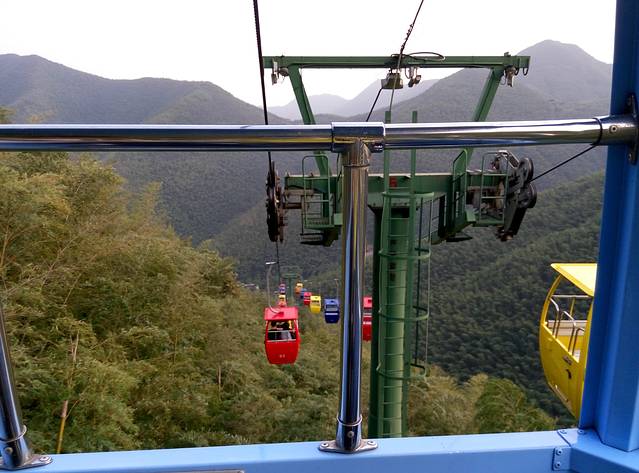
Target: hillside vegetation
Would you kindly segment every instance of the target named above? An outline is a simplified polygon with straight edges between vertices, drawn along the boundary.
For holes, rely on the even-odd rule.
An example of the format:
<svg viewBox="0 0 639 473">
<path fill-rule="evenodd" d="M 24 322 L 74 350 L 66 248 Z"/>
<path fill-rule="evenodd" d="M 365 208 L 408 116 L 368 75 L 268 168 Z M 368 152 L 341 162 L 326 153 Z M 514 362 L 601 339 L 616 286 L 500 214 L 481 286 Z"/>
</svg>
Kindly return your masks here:
<svg viewBox="0 0 639 473">
<path fill-rule="evenodd" d="M 73 161 L 62 153 L 10 154 L 0 154 L 0 185 L 3 197 L 0 213 L 3 246 L 0 261 L 3 313 L 7 323 L 19 393 L 30 438 L 38 450 L 55 452 L 62 412 L 66 412 L 64 434 L 59 443 L 63 452 L 176 447 L 332 438 L 339 373 L 338 327 L 325 325 L 322 318 L 303 313 L 301 323 L 303 346 L 295 366 L 273 367 L 266 362 L 263 350 L 262 296 L 240 290 L 229 262 L 204 245 L 194 248 L 168 228 L 156 212 L 157 187 L 136 196 L 123 191 L 123 181 L 113 170 L 85 156 Z M 478 376 L 462 386 L 439 370 L 414 392 L 411 431 L 420 434 L 451 433 L 466 429 L 476 431 L 551 429 L 555 421 L 528 403 L 522 391 L 507 381 Z M 455 399 L 467 406 L 462 416 L 447 400 Z M 494 405 L 505 406 L 497 417 L 489 413 Z"/>
<path fill-rule="evenodd" d="M 155 214 L 156 188 L 130 200 L 123 192 L 122 181 L 113 171 L 86 157 L 74 162 L 61 154 L 33 155 L 3 155 L 0 166 L 3 201 L 0 217 L 4 246 L 0 258 L 4 311 L 7 320 L 21 399 L 31 437 L 40 450 L 54 451 L 62 406 L 68 400 L 68 417 L 62 451 L 151 448 L 301 439 L 328 436 L 332 429 L 338 373 L 332 361 L 337 357 L 336 333 L 314 329 L 312 323 L 303 325 L 304 348 L 297 366 L 282 369 L 269 366 L 263 353 L 263 298 L 239 290 L 230 263 L 205 246 L 195 249 L 175 235 Z"/>
</svg>

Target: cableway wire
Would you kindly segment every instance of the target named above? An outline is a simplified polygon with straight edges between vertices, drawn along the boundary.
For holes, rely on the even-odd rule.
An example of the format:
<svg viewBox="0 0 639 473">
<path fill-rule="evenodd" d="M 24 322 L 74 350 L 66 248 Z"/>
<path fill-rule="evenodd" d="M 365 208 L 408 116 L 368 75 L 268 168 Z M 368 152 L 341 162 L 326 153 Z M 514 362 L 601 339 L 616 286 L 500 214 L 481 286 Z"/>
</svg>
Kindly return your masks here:
<svg viewBox="0 0 639 473">
<path fill-rule="evenodd" d="M 264 74 L 264 66 L 262 50 L 261 35 L 259 13 L 258 0 L 253 0 L 253 4 L 255 23 L 259 67 L 259 74 L 261 85 L 262 102 L 265 126 L 269 124 L 266 98 L 266 94 Z M 279 251 L 279 242 L 275 240 L 276 250 L 276 259 L 278 274 L 278 280 L 281 281 L 281 275 Z M 272 161 L 271 152 L 267 151 L 268 155 L 269 173 L 272 166 Z"/>
<path fill-rule="evenodd" d="M 398 56 L 398 60 L 396 68 L 396 71 L 399 72 L 399 70 L 403 56 L 404 49 L 411 35 L 418 17 L 423 5 L 424 1 L 425 0 L 421 0 L 413 20 L 409 27 L 407 31 L 406 36 L 401 46 L 400 51 Z M 393 103 L 395 88 L 393 87 L 391 94 L 390 102 L 389 107 L 389 112 L 392 111 L 392 107 Z"/>
<path fill-rule="evenodd" d="M 378 100 L 382 90 L 381 86 L 377 93 L 376 97 L 373 103 L 367 116 L 365 121 L 368 122 L 373 112 Z"/>
<path fill-rule="evenodd" d="M 598 121 L 600 129 L 599 131 L 599 135 L 596 141 L 587 148 L 558 164 L 547 170 L 541 174 L 533 178 L 531 182 L 542 177 L 563 166 L 573 160 L 592 150 L 600 144 L 603 134 L 603 126 L 601 122 L 598 118 L 594 119 Z"/>
<path fill-rule="evenodd" d="M 556 165 L 537 176 L 532 179 L 531 182 L 536 180 L 548 174 L 571 161 L 590 151 L 596 147 L 598 143 L 592 145 L 578 153 L 562 162 Z"/>
<path fill-rule="evenodd" d="M 411 35 L 420 12 L 424 2 L 424 0 L 421 0 L 413 20 L 409 27 L 407 31 L 406 36 L 401 46 L 396 67 L 396 71 L 400 71 L 399 70 L 403 56 L 403 53 L 408 40 Z M 368 122 L 373 112 L 378 100 L 382 90 L 382 88 L 380 88 L 377 93 L 376 97 L 366 118 L 366 122 Z M 389 107 L 389 112 L 393 111 L 392 110 L 395 88 L 393 87 L 392 89 Z"/>
</svg>

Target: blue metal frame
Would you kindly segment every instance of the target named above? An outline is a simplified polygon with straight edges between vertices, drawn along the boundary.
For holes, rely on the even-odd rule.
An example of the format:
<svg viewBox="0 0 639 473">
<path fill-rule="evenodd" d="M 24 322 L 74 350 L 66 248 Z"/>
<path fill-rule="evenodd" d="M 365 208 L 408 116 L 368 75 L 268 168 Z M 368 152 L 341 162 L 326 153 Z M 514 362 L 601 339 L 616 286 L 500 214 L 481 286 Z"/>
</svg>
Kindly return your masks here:
<svg viewBox="0 0 639 473">
<path fill-rule="evenodd" d="M 594 430 L 582 430 L 580 434 L 573 435 L 574 440 L 570 438 L 570 435 L 566 436 L 571 445 L 570 454 L 570 467 L 572 471 L 585 472 L 626 473 L 636 472 L 639 468 L 639 449 L 632 452 L 627 452 L 605 445 Z"/>
<path fill-rule="evenodd" d="M 52 464 L 46 467 L 47 473 L 145 473 L 205 471 L 227 469 L 240 469 L 253 473 L 278 473 L 289 471 L 324 473 L 354 472 L 359 471 L 378 472 L 477 472 L 482 471 L 494 473 L 506 472 L 529 473 L 552 472 L 554 454 L 557 447 L 568 448 L 570 444 L 555 432 L 526 433 L 432 437 L 418 437 L 399 439 L 381 439 L 377 450 L 350 455 L 319 452 L 317 443 L 298 443 L 145 451 L 117 452 L 82 454 L 54 455 Z"/>
<path fill-rule="evenodd" d="M 318 451 L 316 443 L 301 443 L 145 451 L 55 455 L 53 463 L 42 468 L 49 473 L 136 473 L 210 471 L 214 469 L 240 469 L 260 473 L 294 470 L 334 473 L 357 470 L 382 471 L 510 472 L 533 473 L 568 470 L 582 472 L 604 471 L 608 473 L 639 472 L 639 353 L 637 349 L 639 338 L 639 165 L 628 164 L 626 147 L 610 147 L 607 165 L 597 292 L 589 347 L 588 364 L 580 425 L 591 430 L 393 439 L 379 439 L 379 449 L 355 455 L 330 454 Z M 618 0 L 615 59 L 613 76 L 612 113 L 623 113 L 628 94 L 639 91 L 639 0 Z"/>
<path fill-rule="evenodd" d="M 639 165 L 629 163 L 627 147 L 611 146 L 608 153 L 605 184 L 596 293 L 589 346 L 588 360 L 580 426 L 595 428 L 604 444 L 626 451 L 639 449 L 639 353 L 636 348 L 639 338 Z M 611 110 L 626 110 L 628 96 L 639 91 L 639 3 L 635 0 L 618 0 L 617 7 Z"/>
</svg>

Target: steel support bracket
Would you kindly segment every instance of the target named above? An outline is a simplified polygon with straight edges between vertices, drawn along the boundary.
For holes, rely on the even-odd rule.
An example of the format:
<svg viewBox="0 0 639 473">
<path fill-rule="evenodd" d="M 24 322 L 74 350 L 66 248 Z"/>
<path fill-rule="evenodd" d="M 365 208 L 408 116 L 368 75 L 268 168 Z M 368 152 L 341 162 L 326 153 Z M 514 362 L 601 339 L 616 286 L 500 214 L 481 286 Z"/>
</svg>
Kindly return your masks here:
<svg viewBox="0 0 639 473">
<path fill-rule="evenodd" d="M 570 470 L 571 447 L 558 447 L 554 449 L 553 456 L 552 471 L 561 471 Z"/>
<path fill-rule="evenodd" d="M 32 455 L 30 459 L 23 463 L 14 467 L 10 467 L 6 465 L 2 459 L 0 459 L 0 470 L 11 471 L 20 470 L 44 466 L 50 464 L 53 458 L 48 455 L 36 455 Z M 4 450 L 13 448 L 7 446 L 7 447 L 6 446 Z M 13 452 L 6 452 L 7 454 L 11 454 Z"/>
<path fill-rule="evenodd" d="M 635 134 L 634 143 L 628 145 L 629 148 L 628 153 L 628 158 L 629 162 L 633 165 L 637 163 L 637 159 L 639 152 L 639 120 L 637 103 L 637 99 L 636 94 L 632 93 L 628 95 L 626 103 L 626 113 L 632 116 L 635 123 Z"/>
<path fill-rule="evenodd" d="M 373 450 L 378 448 L 377 442 L 370 440 L 362 439 L 358 447 L 353 450 L 343 449 L 345 448 L 340 448 L 335 440 L 324 442 L 321 443 L 318 448 L 320 451 L 332 453 L 352 454 L 357 453 Z"/>
<path fill-rule="evenodd" d="M 558 435 L 566 442 L 566 446 L 561 446 L 554 448 L 553 454 L 552 467 L 552 471 L 565 471 L 571 469 L 571 446 L 577 442 L 578 434 L 579 436 L 582 431 L 575 429 L 562 429 L 557 431 Z"/>
</svg>

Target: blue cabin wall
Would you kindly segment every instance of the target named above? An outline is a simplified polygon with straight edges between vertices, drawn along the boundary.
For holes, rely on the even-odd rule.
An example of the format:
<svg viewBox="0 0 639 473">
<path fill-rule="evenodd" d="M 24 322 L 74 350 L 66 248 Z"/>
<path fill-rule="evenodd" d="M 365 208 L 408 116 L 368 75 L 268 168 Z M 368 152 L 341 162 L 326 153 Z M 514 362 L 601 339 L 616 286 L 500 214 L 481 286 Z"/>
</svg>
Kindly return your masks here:
<svg viewBox="0 0 639 473">
<path fill-rule="evenodd" d="M 590 337 L 587 368 L 580 425 L 585 428 L 595 428 L 604 444 L 628 451 L 639 449 L 639 214 L 639 164 L 630 164 L 626 146 L 611 146 L 608 151 L 598 265 L 596 296 Z M 627 108 L 627 98 L 632 93 L 637 94 L 639 83 L 639 2 L 635 0 L 618 0 L 617 4 L 614 60 L 611 105 L 611 114 L 624 113 Z"/>
</svg>

